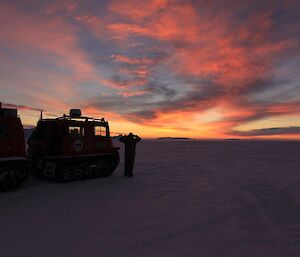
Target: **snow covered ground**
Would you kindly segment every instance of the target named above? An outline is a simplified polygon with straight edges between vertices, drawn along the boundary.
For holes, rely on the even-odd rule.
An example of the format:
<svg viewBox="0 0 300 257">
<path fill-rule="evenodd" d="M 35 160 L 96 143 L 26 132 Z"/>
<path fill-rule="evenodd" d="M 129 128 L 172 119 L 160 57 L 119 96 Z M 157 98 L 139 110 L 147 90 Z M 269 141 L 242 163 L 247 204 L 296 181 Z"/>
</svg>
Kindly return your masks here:
<svg viewBox="0 0 300 257">
<path fill-rule="evenodd" d="M 63 184 L 32 178 L 18 191 L 0 194 L 1 209 L 0 214 L 0 257 L 7 257 L 130 257 L 174 257 L 181 256 L 226 257 L 281 257 L 300 256 L 300 142 L 217 141 L 213 142 L 197 141 L 144 141 L 138 145 L 134 179 L 123 177 L 123 162 L 121 162 L 116 172 L 110 177 Z"/>
</svg>

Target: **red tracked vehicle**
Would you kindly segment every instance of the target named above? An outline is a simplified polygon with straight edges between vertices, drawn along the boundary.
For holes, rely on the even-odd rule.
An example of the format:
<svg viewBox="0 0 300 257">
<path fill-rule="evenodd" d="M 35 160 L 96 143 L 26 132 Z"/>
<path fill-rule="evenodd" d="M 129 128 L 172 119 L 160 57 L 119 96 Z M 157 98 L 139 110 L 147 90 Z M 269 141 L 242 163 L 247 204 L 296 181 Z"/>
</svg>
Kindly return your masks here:
<svg viewBox="0 0 300 257">
<path fill-rule="evenodd" d="M 4 191 L 8 191 L 13 190 L 19 187 L 28 177 L 27 160 L 25 156 L 25 149 L 24 132 L 22 124 L 20 119 L 17 114 L 17 109 L 11 109 L 3 108 L 0 102 L 0 189 Z"/>
<path fill-rule="evenodd" d="M 50 178 L 62 182 L 68 182 L 90 178 L 110 176 L 116 168 L 119 162 L 119 148 L 113 146 L 110 136 L 109 126 L 108 122 L 103 119 L 95 119 L 81 116 L 81 111 L 77 109 L 72 109 L 69 116 L 65 115 L 61 117 L 53 119 L 41 119 L 38 123 L 36 129 L 33 133 L 28 142 L 29 146 L 28 153 L 30 161 L 30 165 L 35 175 Z"/>
</svg>

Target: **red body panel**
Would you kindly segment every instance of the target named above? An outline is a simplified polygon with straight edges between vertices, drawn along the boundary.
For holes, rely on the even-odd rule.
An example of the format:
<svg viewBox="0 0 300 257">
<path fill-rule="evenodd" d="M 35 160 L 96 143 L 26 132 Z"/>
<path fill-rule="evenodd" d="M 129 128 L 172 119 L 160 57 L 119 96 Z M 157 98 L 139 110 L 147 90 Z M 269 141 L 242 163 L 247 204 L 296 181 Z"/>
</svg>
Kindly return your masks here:
<svg viewBox="0 0 300 257">
<path fill-rule="evenodd" d="M 112 141 L 109 136 L 109 128 L 107 122 L 96 120 L 77 120 L 60 118 L 62 119 L 47 119 L 39 121 L 37 126 L 36 135 L 33 136 L 31 144 L 35 146 L 31 148 L 37 150 L 33 153 L 29 153 L 33 155 L 69 156 L 78 156 L 91 154 L 112 153 L 117 150 L 113 146 Z M 101 135 L 97 135 L 96 128 L 102 129 Z"/>
<path fill-rule="evenodd" d="M 0 157 L 9 157 L 16 156 L 21 157 L 25 156 L 25 150 L 24 131 L 19 117 L 0 117 L 0 123 L 2 127 L 2 131 L 0 135 Z"/>
</svg>

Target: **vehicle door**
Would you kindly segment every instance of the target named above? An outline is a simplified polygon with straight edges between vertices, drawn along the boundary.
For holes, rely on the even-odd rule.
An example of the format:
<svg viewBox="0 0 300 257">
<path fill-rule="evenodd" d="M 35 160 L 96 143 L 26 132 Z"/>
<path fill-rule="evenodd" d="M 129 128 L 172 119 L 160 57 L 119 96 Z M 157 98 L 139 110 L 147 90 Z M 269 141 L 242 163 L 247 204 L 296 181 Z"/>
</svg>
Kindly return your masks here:
<svg viewBox="0 0 300 257">
<path fill-rule="evenodd" d="M 86 130 L 85 126 L 81 125 L 70 125 L 68 128 L 68 133 L 69 149 L 69 153 L 72 155 L 79 155 L 84 154 L 88 152 L 88 143 L 86 135 Z"/>
<path fill-rule="evenodd" d="M 102 125 L 102 126 L 97 124 L 97 125 L 94 126 L 94 136 L 95 140 L 94 141 L 94 145 L 95 151 L 99 153 L 100 152 L 104 152 L 109 145 L 109 135 L 107 129 L 107 127 Z"/>
<path fill-rule="evenodd" d="M 4 119 L 2 120 L 0 120 L 0 156 L 2 157 L 11 156 L 12 154 L 13 149 L 12 148 L 12 143 L 11 138 L 9 135 L 9 123 Z"/>
</svg>

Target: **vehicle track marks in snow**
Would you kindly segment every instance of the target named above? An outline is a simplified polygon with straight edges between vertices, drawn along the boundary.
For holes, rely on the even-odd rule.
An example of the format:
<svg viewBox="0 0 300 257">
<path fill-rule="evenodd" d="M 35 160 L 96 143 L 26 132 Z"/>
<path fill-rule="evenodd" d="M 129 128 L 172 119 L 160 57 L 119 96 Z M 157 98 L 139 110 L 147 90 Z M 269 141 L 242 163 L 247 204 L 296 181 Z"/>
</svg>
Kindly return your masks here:
<svg viewBox="0 0 300 257">
<path fill-rule="evenodd" d="M 285 226 L 287 221 L 296 215 L 295 210 L 297 210 L 299 206 L 289 198 L 286 192 L 288 190 L 299 185 L 299 181 L 285 189 L 279 189 L 265 182 L 252 182 L 247 185 L 247 190 L 248 190 L 255 195 L 255 201 L 247 204 L 247 201 L 242 207 L 214 218 L 208 220 L 207 222 L 185 227 L 164 233 L 162 231 L 159 236 L 151 237 L 146 240 L 134 243 L 118 251 L 114 251 L 110 256 L 122 256 L 121 252 L 129 256 L 135 252 L 144 249 L 149 249 L 158 243 L 168 245 L 172 240 L 177 241 L 181 241 L 182 238 L 189 237 L 193 234 L 202 234 L 206 231 L 217 230 L 219 226 L 229 221 L 236 222 L 240 226 L 240 230 L 244 231 L 239 238 L 225 239 L 213 250 L 209 250 L 201 255 L 198 256 L 212 257 L 219 256 L 238 257 L 240 255 L 232 255 L 231 252 L 238 248 L 242 248 L 244 246 L 248 246 L 254 243 L 259 243 L 261 238 L 280 226 Z M 270 220 L 266 222 L 263 217 L 265 214 Z M 287 209 L 282 211 L 276 212 L 276 209 Z M 243 224 L 247 224 L 247 227 L 243 229 Z M 276 201 L 273 201 L 273 197 L 275 197 Z M 246 222 L 242 221 L 246 218 Z M 205 242 L 205 238 L 203 238 L 203 242 Z M 192 237 L 197 237 L 196 235 Z"/>
</svg>

